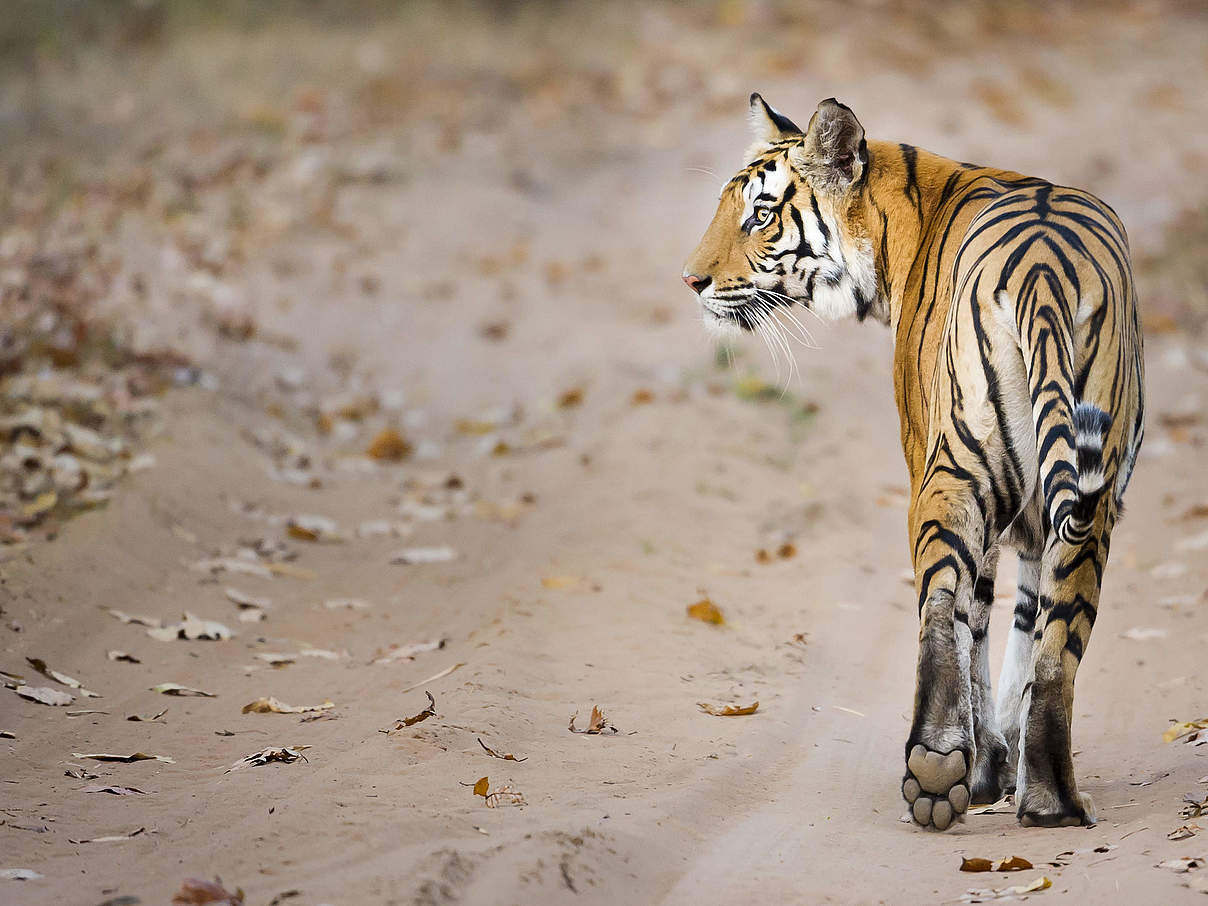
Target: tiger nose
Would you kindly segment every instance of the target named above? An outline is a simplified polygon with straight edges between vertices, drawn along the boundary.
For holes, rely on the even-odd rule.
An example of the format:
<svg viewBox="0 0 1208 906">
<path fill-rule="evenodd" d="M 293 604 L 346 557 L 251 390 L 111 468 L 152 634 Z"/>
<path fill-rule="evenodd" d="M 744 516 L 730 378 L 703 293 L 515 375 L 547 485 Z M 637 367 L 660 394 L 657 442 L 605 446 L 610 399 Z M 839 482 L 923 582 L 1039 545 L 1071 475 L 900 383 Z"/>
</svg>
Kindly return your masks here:
<svg viewBox="0 0 1208 906">
<path fill-rule="evenodd" d="M 691 274 L 683 274 L 682 278 L 685 284 L 696 293 L 699 294 L 711 284 L 711 277 Z"/>
</svg>

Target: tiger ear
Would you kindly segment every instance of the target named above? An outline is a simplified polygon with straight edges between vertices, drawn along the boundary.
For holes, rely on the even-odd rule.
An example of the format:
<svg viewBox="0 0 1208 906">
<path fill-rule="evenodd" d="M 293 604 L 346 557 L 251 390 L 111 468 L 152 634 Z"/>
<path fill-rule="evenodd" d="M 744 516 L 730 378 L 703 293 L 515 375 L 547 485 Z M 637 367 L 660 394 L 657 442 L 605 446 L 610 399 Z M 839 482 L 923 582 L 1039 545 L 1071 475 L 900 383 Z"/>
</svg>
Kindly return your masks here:
<svg viewBox="0 0 1208 906">
<path fill-rule="evenodd" d="M 759 151 L 774 143 L 789 137 L 802 134 L 800 128 L 788 118 L 773 108 L 757 93 L 752 93 L 749 102 L 749 119 L 753 134 L 754 142 L 747 154 L 748 159 L 755 157 Z"/>
<path fill-rule="evenodd" d="M 859 179 L 867 162 L 867 151 L 864 129 L 850 108 L 838 102 L 832 97 L 820 103 L 807 128 L 803 146 L 791 153 L 791 161 L 815 182 L 841 190 Z"/>
</svg>

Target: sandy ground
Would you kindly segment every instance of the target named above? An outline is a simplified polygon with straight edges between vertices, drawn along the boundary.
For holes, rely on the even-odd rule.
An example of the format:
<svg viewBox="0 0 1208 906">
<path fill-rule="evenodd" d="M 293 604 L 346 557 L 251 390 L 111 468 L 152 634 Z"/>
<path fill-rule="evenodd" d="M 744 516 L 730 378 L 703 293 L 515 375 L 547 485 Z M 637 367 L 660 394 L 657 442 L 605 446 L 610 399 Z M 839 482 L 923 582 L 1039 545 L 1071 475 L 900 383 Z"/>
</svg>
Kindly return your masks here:
<svg viewBox="0 0 1208 906">
<path fill-rule="evenodd" d="M 1097 629 L 1080 675 L 1075 738 L 1079 776 L 1102 816 L 1094 829 L 1022 830 L 1009 812 L 974 816 L 942 836 L 900 822 L 901 745 L 908 728 L 917 623 L 906 582 L 905 477 L 890 386 L 891 338 L 880 326 L 812 326 L 820 349 L 797 349 L 798 378 L 754 344 L 720 368 L 677 271 L 711 212 L 717 181 L 695 169 L 732 170 L 743 144 L 741 103 L 730 117 L 690 129 L 680 106 L 598 146 L 524 120 L 424 157 L 422 178 L 340 187 L 330 208 L 355 239 L 318 230 L 268 242 L 222 279 L 259 328 L 247 343 L 216 339 L 192 303 L 171 289 L 190 274 L 150 225 L 129 217 L 112 238 L 149 286 L 140 308 L 119 292 L 107 301 L 187 345 L 218 385 L 169 393 L 154 468 L 130 477 L 109 508 L 68 521 L 55 538 L 3 550 L 0 667 L 45 685 L 24 659 L 37 657 L 103 695 L 61 709 L 0 695 L 0 839 L 0 868 L 33 868 L 42 879 L 0 882 L 0 901 L 13 904 L 166 903 L 185 878 L 219 876 L 255 904 L 958 902 L 965 891 L 1052 879 L 1040 902 L 1184 902 L 1200 896 L 1158 861 L 1204 854 L 1204 834 L 1170 842 L 1185 793 L 1203 800 L 1208 748 L 1161 741 L 1169 721 L 1204 717 L 1208 521 L 1186 513 L 1204 501 L 1207 379 L 1199 340 L 1167 329 L 1147 342 L 1151 430 L 1113 547 Z M 1068 98 L 1009 126 L 979 108 L 967 118 L 943 98 L 955 69 L 870 73 L 842 91 L 843 54 L 759 87 L 782 109 L 805 116 L 819 97 L 839 92 L 874 134 L 1091 187 L 1119 208 L 1141 251 L 1158 247 L 1161 227 L 1183 207 L 1208 148 L 1201 95 L 1147 106 L 1136 99 L 1205 65 L 1203 22 L 1160 16 L 1103 25 L 1094 42 L 1064 47 Z M 230 641 L 157 641 L 104 609 L 173 620 L 186 611 L 235 630 Z M 271 577 L 198 571 L 196 562 L 257 545 L 291 557 Z M 289 429 L 309 448 L 314 487 L 285 482 L 265 438 Z M 397 466 L 362 456 L 375 432 L 394 425 L 415 447 Z M 302 513 L 329 517 L 346 540 L 318 544 L 292 535 L 283 520 Z M 312 409 L 369 396 L 378 409 L 316 433 Z M 1037 866 L 1020 874 L 961 874 L 961 858 L 1018 855 Z M 334 702 L 318 719 L 240 711 L 262 695 L 295 705 Z M 227 770 L 253 751 L 305 744 L 304 761 Z M 523 793 L 526 805 L 491 808 L 468 787 L 481 777 Z M 243 623 L 225 588 L 272 599 L 263 623 Z M 1004 561 L 992 633 L 1002 638 L 1010 617 L 1012 564 Z M 174 758 L 121 765 L 84 761 L 71 753 L 140 751 Z M 392 564 L 399 549 L 449 546 L 452 562 Z M 688 619 L 685 608 L 707 594 L 725 613 L 723 627 Z M 696 704 L 757 701 L 756 715 L 721 719 Z M 596 704 L 617 733 L 571 734 Z M 436 639 L 443 648 L 372 664 L 392 647 Z M 204 689 L 214 698 L 166 697 L 149 690 L 163 681 Z M 436 716 L 388 734 L 381 731 L 422 710 L 433 694 Z M 80 791 L 89 782 L 143 789 L 126 797 Z M 1146 62 L 1133 72 L 1112 69 L 1128 47 Z M 365 609 L 328 609 L 339 598 L 363 599 Z M 287 666 L 269 667 L 264 653 L 295 654 Z M 481 742 L 526 761 L 490 759 Z M 135 654 L 138 664 L 107 660 L 110 649 Z M 144 830 L 126 841 L 75 842 Z M 96 781 L 64 775 L 84 764 Z"/>
</svg>

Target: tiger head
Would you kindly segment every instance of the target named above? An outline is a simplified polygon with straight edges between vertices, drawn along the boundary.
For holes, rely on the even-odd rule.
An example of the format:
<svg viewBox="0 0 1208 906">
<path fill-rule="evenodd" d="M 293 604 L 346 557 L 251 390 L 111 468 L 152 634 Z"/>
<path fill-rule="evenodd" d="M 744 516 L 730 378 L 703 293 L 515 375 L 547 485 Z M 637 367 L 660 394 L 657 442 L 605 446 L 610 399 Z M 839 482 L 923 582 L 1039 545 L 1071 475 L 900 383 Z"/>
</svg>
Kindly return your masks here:
<svg viewBox="0 0 1208 906">
<path fill-rule="evenodd" d="M 736 329 L 755 330 L 772 318 L 777 309 L 799 304 L 828 320 L 851 316 L 887 319 L 887 306 L 879 299 L 873 250 L 863 223 L 862 191 L 867 180 L 869 157 L 863 129 L 850 109 L 832 99 L 821 102 L 804 132 L 756 94 L 750 98 L 750 118 L 756 139 L 745 154 L 750 162 L 723 188 L 716 215 L 684 268 L 683 281 L 698 294 L 707 326 L 722 332 Z"/>
</svg>

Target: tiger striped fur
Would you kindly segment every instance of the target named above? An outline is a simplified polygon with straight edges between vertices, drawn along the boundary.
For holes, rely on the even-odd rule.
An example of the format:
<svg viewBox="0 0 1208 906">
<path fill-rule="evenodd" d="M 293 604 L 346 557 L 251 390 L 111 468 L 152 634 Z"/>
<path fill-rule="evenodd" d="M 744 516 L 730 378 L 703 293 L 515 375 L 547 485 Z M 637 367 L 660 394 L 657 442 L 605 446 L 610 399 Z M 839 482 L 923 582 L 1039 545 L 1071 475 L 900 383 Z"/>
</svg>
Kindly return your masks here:
<svg viewBox="0 0 1208 906">
<path fill-rule="evenodd" d="M 1124 228 L 1114 212 L 1091 194 L 1011 172 L 952 161 L 910 146 L 868 140 L 851 110 L 831 99 L 821 103 L 804 132 L 753 94 L 750 112 L 757 136 L 746 165 L 724 188 L 715 217 L 683 272 L 713 327 L 758 331 L 780 312 L 800 305 L 824 317 L 882 320 L 895 333 L 894 384 L 912 496 L 908 520 L 920 624 L 915 700 L 902 789 L 915 823 L 943 831 L 975 803 L 1015 790 L 1019 821 L 1027 825 L 1094 824 L 1093 802 L 1075 783 L 1071 750 L 1074 680 L 1094 624 L 1109 543 L 1143 436 L 1142 338 Z M 1019 558 L 1017 603 L 995 702 L 991 692 L 987 632 L 1000 544 L 1016 548 Z"/>
</svg>

